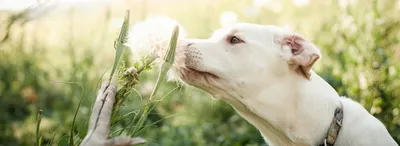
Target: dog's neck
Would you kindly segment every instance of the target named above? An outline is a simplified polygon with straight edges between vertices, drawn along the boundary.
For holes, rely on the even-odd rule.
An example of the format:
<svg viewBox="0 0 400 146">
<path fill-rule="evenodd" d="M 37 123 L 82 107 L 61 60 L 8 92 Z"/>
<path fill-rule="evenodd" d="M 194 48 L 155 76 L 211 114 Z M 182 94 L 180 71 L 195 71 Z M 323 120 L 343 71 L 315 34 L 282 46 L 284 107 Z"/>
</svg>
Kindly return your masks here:
<svg viewBox="0 0 400 146">
<path fill-rule="evenodd" d="M 339 96 L 331 86 L 319 76 L 313 72 L 311 80 L 294 77 L 286 77 L 275 84 L 258 90 L 257 87 L 253 87 L 252 94 L 243 94 L 248 95 L 252 97 L 243 97 L 238 90 L 238 94 L 225 95 L 230 97 L 221 98 L 235 108 L 241 116 L 242 116 L 255 126 L 262 134 L 265 139 L 273 146 L 278 145 L 318 145 L 325 136 L 329 125 L 332 119 L 334 111 L 339 103 Z"/>
</svg>

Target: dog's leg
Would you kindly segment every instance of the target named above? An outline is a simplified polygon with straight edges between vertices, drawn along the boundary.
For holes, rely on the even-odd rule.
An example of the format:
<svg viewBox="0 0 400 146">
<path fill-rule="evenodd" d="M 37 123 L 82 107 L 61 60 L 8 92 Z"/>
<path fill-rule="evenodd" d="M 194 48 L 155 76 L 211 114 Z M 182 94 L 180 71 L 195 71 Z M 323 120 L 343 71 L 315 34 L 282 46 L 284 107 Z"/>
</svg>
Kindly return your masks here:
<svg viewBox="0 0 400 146">
<path fill-rule="evenodd" d="M 141 138 L 121 137 L 117 137 L 112 139 L 108 139 L 110 128 L 109 129 L 113 106 L 115 99 L 116 91 L 116 85 L 108 83 L 108 81 L 104 81 L 100 89 L 96 98 L 96 101 L 93 108 L 89 123 L 89 128 L 87 134 L 84 139 L 79 146 L 95 146 L 93 145 L 100 146 L 126 146 L 145 143 L 145 140 Z"/>
</svg>

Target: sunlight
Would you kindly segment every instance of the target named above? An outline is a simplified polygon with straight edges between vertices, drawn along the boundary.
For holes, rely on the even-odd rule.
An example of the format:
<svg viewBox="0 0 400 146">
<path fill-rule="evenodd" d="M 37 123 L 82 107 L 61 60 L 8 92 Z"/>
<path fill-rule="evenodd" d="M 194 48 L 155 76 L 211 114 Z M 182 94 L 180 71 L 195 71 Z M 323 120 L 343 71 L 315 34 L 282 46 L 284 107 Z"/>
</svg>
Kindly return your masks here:
<svg viewBox="0 0 400 146">
<path fill-rule="evenodd" d="M 34 5 L 38 2 L 35 0 L 15 0 L 9 1 L 11 0 L 5 1 L 7 0 L 4 0 L 0 1 L 0 10 L 8 10 L 15 11 L 24 9 L 29 7 L 30 6 Z"/>
<path fill-rule="evenodd" d="M 34 5 L 38 4 L 40 2 L 45 2 L 47 1 L 29 0 L 1 0 L 0 3 L 0 10 L 4 10 L 15 11 L 22 10 Z M 73 5 L 92 4 L 96 4 L 108 2 L 110 2 L 113 0 L 49 0 L 50 3 L 55 4 L 62 4 Z"/>
<path fill-rule="evenodd" d="M 303 6 L 307 6 L 309 4 L 309 0 L 293 0 L 294 5 L 297 6 L 302 7 Z"/>
<path fill-rule="evenodd" d="M 235 13 L 231 11 L 223 11 L 225 12 L 221 13 L 220 18 L 220 25 L 223 26 L 228 26 L 236 23 L 238 20 L 236 13 Z"/>
</svg>

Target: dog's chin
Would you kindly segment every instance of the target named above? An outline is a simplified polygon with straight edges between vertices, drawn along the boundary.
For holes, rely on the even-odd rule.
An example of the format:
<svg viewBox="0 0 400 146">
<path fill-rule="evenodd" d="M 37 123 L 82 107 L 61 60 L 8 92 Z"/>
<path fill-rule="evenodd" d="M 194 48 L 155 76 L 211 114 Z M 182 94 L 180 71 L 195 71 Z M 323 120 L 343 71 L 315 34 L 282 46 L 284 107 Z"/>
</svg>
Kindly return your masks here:
<svg viewBox="0 0 400 146">
<path fill-rule="evenodd" d="M 188 67 L 185 71 L 187 73 L 183 74 L 185 75 L 184 78 L 199 79 L 205 80 L 206 81 L 210 81 L 219 79 L 220 78 L 216 75 L 209 72 L 201 71 L 198 70 L 193 68 Z"/>
<path fill-rule="evenodd" d="M 177 81 L 175 80 L 181 81 L 189 85 L 197 87 L 202 89 L 206 89 L 211 87 L 218 82 L 221 78 L 218 76 L 212 73 L 198 70 L 190 67 L 175 67 L 171 70 L 170 75 L 170 79 L 173 80 Z"/>
</svg>

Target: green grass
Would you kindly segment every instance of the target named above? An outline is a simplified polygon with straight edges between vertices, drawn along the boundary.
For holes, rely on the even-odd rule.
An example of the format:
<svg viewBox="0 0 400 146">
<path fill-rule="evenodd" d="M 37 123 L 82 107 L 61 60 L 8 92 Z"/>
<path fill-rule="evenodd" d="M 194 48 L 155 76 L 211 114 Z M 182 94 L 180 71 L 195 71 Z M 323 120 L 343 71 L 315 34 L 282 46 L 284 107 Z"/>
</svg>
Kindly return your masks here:
<svg viewBox="0 0 400 146">
<path fill-rule="evenodd" d="M 178 25 L 175 27 L 173 31 L 167 52 L 163 58 L 161 65 L 161 69 L 158 75 L 155 86 L 148 100 L 142 109 L 138 110 L 142 112 L 130 112 L 129 114 L 119 115 L 119 110 L 121 106 L 132 91 L 138 91 L 134 88 L 138 83 L 140 75 L 144 69 L 151 69 L 152 63 L 156 58 L 147 57 L 146 59 L 142 59 L 142 62 L 134 64 L 139 64 L 143 65 L 139 67 L 138 66 L 139 70 L 131 68 L 127 69 L 124 64 L 119 64 L 124 50 L 129 48 L 125 44 L 127 39 L 129 27 L 129 21 L 130 16 L 129 9 L 126 13 L 125 17 L 120 33 L 118 37 L 114 42 L 115 53 L 114 62 L 109 78 L 109 82 L 115 82 L 112 78 L 119 67 L 119 82 L 123 84 L 121 88 L 117 90 L 116 96 L 116 100 L 112 111 L 112 115 L 110 120 L 112 121 L 110 127 L 122 120 L 134 114 L 130 124 L 131 126 L 128 135 L 134 136 L 145 129 L 144 121 L 146 121 L 150 112 L 153 111 L 156 104 L 152 105 L 153 103 L 157 103 L 161 101 L 165 96 L 155 102 L 154 98 L 166 75 L 166 74 L 171 67 L 174 61 L 176 47 L 179 31 Z M 82 98 L 81 98 L 76 111 L 74 117 L 71 128 L 69 140 L 69 145 L 75 145 L 79 143 L 79 139 L 75 143 L 74 136 L 74 132 L 75 120 L 79 109 L 81 104 Z M 114 133 L 119 133 L 120 136 L 124 130 L 125 131 L 127 127 L 114 131 L 109 135 L 114 135 Z M 156 124 L 160 121 L 158 121 L 150 125 Z M 151 54 L 146 56 L 152 56 Z M 135 119 L 139 116 L 139 119 Z"/>
</svg>

